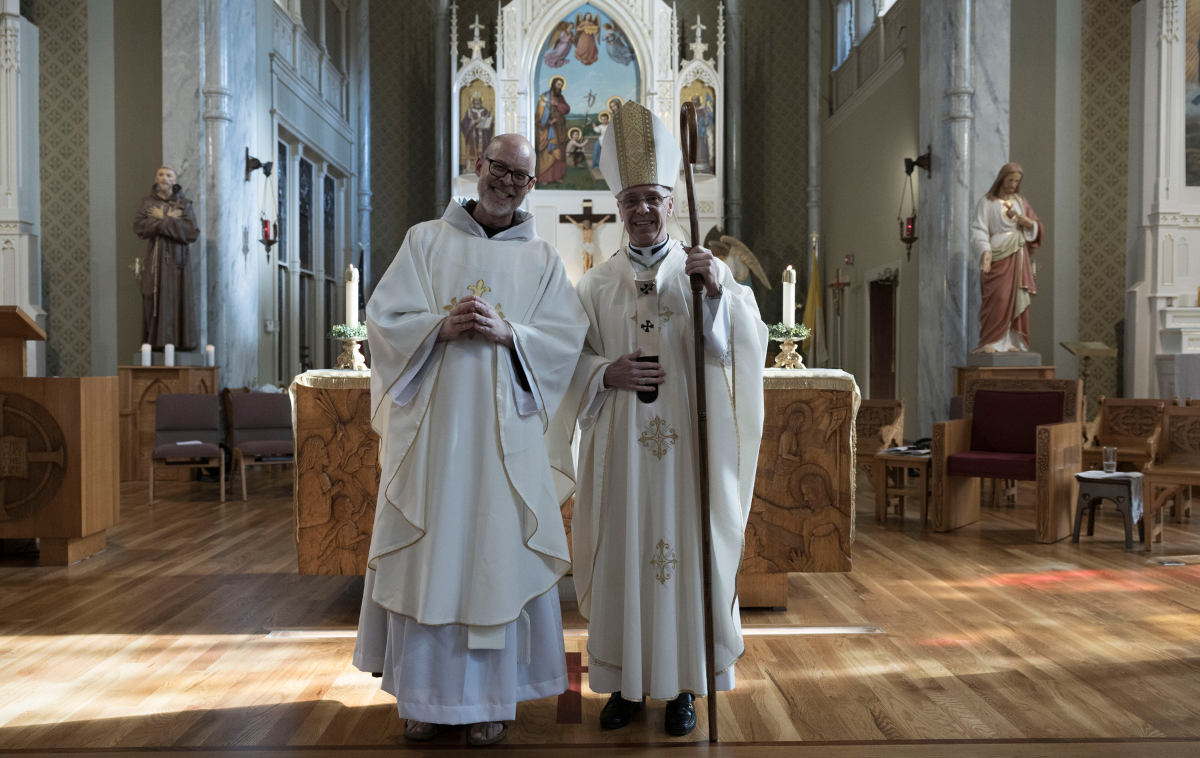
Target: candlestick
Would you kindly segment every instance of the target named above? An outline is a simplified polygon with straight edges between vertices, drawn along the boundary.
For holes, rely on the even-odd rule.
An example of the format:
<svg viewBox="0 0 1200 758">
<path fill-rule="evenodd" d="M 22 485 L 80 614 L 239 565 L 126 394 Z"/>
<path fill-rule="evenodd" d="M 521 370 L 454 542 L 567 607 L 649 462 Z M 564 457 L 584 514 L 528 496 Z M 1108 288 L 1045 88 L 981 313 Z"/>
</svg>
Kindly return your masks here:
<svg viewBox="0 0 1200 758">
<path fill-rule="evenodd" d="M 345 322 L 347 326 L 354 327 L 358 325 L 359 304 L 358 299 L 359 271 L 351 263 L 347 265 L 345 274 L 346 288 L 346 295 L 345 299 L 346 307 L 346 315 Z"/>
<path fill-rule="evenodd" d="M 783 304 L 782 323 L 789 328 L 795 326 L 795 291 L 796 273 L 790 264 L 783 273 Z"/>
<path fill-rule="evenodd" d="M 175 349 L 173 344 L 168 343 L 164 347 L 164 366 L 175 366 L 175 354 L 174 356 Z"/>
<path fill-rule="evenodd" d="M 152 348 L 149 343 L 142 344 L 140 349 L 141 355 L 141 366 L 152 366 L 152 357 L 151 352 Z"/>
<path fill-rule="evenodd" d="M 215 347 L 210 344 L 205 347 L 205 365 L 211 367 L 215 366 Z"/>
</svg>

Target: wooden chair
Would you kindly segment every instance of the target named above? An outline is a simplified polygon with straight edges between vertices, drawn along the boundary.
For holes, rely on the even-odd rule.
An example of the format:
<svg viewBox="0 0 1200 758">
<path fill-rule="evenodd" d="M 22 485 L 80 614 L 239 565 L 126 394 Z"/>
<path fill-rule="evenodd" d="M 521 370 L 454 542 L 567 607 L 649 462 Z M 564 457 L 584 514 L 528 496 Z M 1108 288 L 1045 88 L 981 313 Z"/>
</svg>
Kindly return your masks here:
<svg viewBox="0 0 1200 758">
<path fill-rule="evenodd" d="M 1035 379 L 981 379 L 970 382 L 964 397 L 964 418 L 934 424 L 932 446 L 934 531 L 945 532 L 979 520 L 980 513 L 980 478 L 1036 481 L 1038 491 L 1036 537 L 1038 542 L 1054 542 L 1070 535 L 1078 486 L 1073 475 L 1080 470 L 1082 430 L 1082 386 L 1079 380 Z"/>
<path fill-rule="evenodd" d="M 1150 550 L 1152 542 L 1162 542 L 1163 510 L 1168 501 L 1173 501 L 1172 507 L 1177 524 L 1185 516 L 1191 516 L 1190 487 L 1200 485 L 1200 406 L 1166 406 L 1163 413 L 1163 435 L 1157 459 L 1143 471 L 1145 477 L 1144 508 L 1144 548 Z"/>
<path fill-rule="evenodd" d="M 157 466 L 198 468 L 219 467 L 220 502 L 225 503 L 225 455 L 220 448 L 219 401 L 215 394 L 160 394 L 155 401 L 155 447 L 151 459 L 148 500 L 150 505 L 154 505 L 154 489 L 155 471 Z"/>
<path fill-rule="evenodd" d="M 872 465 L 876 453 L 902 444 L 904 428 L 904 400 L 862 400 L 856 419 L 856 460 L 858 465 L 869 477 L 873 477 Z"/>
<path fill-rule="evenodd" d="M 1087 424 L 1086 446 L 1083 450 L 1083 465 L 1085 469 L 1099 468 L 1102 464 L 1102 447 L 1117 447 L 1117 465 L 1124 463 L 1132 466 L 1134 471 L 1141 471 L 1157 458 L 1162 437 L 1163 413 L 1167 403 L 1160 399 L 1139 399 L 1107 398 L 1100 395 L 1098 412 L 1095 419 Z M 1178 405 L 1177 398 L 1172 405 Z"/>
<path fill-rule="evenodd" d="M 242 501 L 247 501 L 246 480 L 246 465 L 268 466 L 293 463 L 294 447 L 291 400 L 289 394 L 249 393 L 245 394 L 234 394 L 229 397 L 230 421 L 229 431 L 235 469 L 241 476 Z"/>
</svg>

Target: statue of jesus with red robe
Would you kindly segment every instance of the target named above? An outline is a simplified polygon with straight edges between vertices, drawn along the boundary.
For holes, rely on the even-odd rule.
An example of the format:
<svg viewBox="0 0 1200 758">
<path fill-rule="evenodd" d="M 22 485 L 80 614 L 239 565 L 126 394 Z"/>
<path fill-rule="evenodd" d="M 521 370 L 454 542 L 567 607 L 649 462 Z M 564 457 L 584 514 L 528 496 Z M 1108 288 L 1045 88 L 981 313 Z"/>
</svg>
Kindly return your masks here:
<svg viewBox="0 0 1200 758">
<path fill-rule="evenodd" d="M 978 203 L 970 232 L 971 250 L 980 256 L 982 301 L 980 311 L 980 343 L 974 352 L 1029 352 L 1029 305 L 1037 290 L 1031 260 L 1032 253 L 1042 244 L 1044 228 L 1028 201 L 1019 193 L 1023 170 L 1018 163 L 1007 163 L 1001 169 L 990 190 Z"/>
</svg>

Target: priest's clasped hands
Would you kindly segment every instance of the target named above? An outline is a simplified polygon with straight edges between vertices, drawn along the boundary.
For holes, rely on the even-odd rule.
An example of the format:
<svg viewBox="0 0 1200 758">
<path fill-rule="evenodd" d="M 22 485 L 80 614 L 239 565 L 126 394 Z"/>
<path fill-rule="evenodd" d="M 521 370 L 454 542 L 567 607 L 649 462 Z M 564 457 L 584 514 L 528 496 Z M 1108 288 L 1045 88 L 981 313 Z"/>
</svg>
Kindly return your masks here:
<svg viewBox="0 0 1200 758">
<path fill-rule="evenodd" d="M 509 348 L 514 348 L 513 330 L 505 320 L 501 318 L 493 306 L 485 300 L 469 294 L 456 303 L 442 323 L 436 341 L 445 342 L 459 339 L 464 333 L 472 331 L 478 332 L 491 341 Z"/>
</svg>

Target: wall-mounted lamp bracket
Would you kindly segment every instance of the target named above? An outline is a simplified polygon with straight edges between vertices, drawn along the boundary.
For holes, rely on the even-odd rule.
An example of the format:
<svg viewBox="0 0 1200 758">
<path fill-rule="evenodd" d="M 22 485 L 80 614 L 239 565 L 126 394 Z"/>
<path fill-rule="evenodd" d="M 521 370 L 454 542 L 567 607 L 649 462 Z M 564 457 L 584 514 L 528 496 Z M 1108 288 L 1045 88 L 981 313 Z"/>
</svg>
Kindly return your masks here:
<svg viewBox="0 0 1200 758">
<path fill-rule="evenodd" d="M 272 172 L 273 166 L 273 162 L 262 163 L 259 159 L 250 156 L 248 146 L 245 151 L 245 181 L 249 183 L 252 172 L 261 168 L 265 178 L 269 178 Z"/>
<path fill-rule="evenodd" d="M 921 168 L 926 170 L 928 179 L 932 177 L 931 162 L 931 156 L 932 152 L 930 144 L 925 153 L 914 160 L 905 157 L 904 162 L 906 175 L 911 176 L 915 168 Z"/>
</svg>

